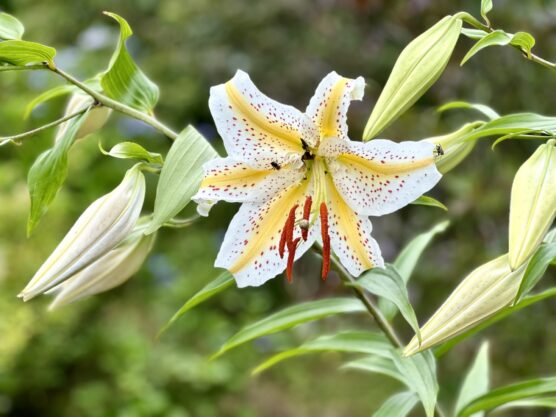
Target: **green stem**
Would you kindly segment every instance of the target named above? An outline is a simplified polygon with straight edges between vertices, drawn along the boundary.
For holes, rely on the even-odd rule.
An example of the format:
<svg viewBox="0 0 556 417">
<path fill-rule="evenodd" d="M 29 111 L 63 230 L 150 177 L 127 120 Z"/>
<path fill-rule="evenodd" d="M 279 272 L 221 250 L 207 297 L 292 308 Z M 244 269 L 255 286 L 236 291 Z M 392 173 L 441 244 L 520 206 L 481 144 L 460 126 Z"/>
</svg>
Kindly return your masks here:
<svg viewBox="0 0 556 417">
<path fill-rule="evenodd" d="M 553 70 L 556 70 L 556 63 L 547 60 L 532 53 L 528 53 L 518 45 L 510 44 L 513 48 L 519 50 L 525 58 L 540 65 Z M 477 29 L 482 30 L 488 33 L 494 32 L 494 29 L 492 27 L 485 25 L 479 21 L 473 16 L 466 12 L 460 12 L 454 16 L 461 18 L 465 22 Z"/>
<path fill-rule="evenodd" d="M 94 90 L 85 84 L 81 82 L 69 74 L 57 67 L 50 68 L 50 70 L 56 73 L 91 96 L 102 105 L 141 121 L 151 126 L 169 138 L 173 140 L 177 138 L 178 134 L 155 118 L 149 115 L 110 98 L 109 97 Z"/>
<path fill-rule="evenodd" d="M 46 130 L 61 124 L 65 122 L 81 115 L 87 112 L 94 107 L 94 104 L 83 109 L 71 114 L 39 127 L 35 129 L 12 136 L 0 137 L 0 147 L 10 142 L 14 142 L 34 135 L 44 130 Z"/>
</svg>

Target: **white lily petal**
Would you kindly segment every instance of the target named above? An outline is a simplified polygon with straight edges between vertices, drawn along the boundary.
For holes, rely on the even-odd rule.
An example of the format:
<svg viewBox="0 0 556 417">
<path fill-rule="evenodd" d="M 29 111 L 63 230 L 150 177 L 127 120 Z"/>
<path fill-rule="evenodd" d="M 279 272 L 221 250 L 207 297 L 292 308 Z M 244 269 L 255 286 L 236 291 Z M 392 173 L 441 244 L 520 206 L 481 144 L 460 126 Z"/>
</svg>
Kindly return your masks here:
<svg viewBox="0 0 556 417">
<path fill-rule="evenodd" d="M 331 247 L 340 261 L 353 276 L 357 277 L 363 272 L 374 267 L 383 267 L 384 263 L 380 249 L 375 239 L 371 237 L 372 225 L 368 217 L 356 214 L 350 207 L 337 190 L 329 176 L 327 176 L 327 203 L 329 222 L 329 232 Z"/>
<path fill-rule="evenodd" d="M 51 310 L 95 294 L 107 291 L 124 283 L 138 272 L 151 250 L 155 240 L 156 233 L 144 235 L 144 227 L 138 227 L 123 241 L 116 247 L 94 262 L 56 287 L 56 297 L 49 306 Z"/>
<path fill-rule="evenodd" d="M 297 218 L 301 217 L 306 196 L 310 193 L 310 185 L 305 181 L 301 184 L 288 187 L 273 198 L 263 203 L 244 203 L 231 222 L 215 262 L 215 266 L 228 269 L 235 277 L 238 287 L 258 286 L 284 271 L 287 264 L 287 250 L 284 258 L 280 258 L 278 247 L 283 227 L 293 206 L 298 203 Z M 316 227 L 311 227 L 307 241 L 301 239 L 295 254 L 295 260 L 310 248 L 315 239 Z M 300 227 L 295 227 L 293 238 L 301 237 Z"/>
<path fill-rule="evenodd" d="M 364 94 L 365 81 L 361 76 L 356 79 L 350 79 L 342 77 L 335 72 L 331 72 L 321 81 L 306 110 L 306 114 L 314 123 L 318 127 L 321 138 L 336 137 L 344 139 L 348 138 L 347 115 L 347 111 L 352 100 L 361 100 Z"/>
<path fill-rule="evenodd" d="M 349 142 L 349 151 L 328 162 L 337 189 L 356 213 L 364 215 L 379 216 L 393 212 L 407 205 L 432 188 L 440 180 L 441 176 L 434 163 L 434 151 L 435 147 L 432 143 L 411 141 L 398 143 L 387 140 L 376 139 L 368 142 Z"/>
<path fill-rule="evenodd" d="M 230 202 L 252 202 L 257 203 L 267 201 L 284 189 L 293 184 L 298 183 L 303 179 L 304 173 L 302 169 L 295 168 L 290 165 L 282 166 L 276 165 L 267 169 L 255 169 L 238 160 L 229 157 L 227 158 L 219 158 L 209 161 L 203 166 L 205 173 L 198 192 L 192 199 L 206 205 L 208 201 L 213 204 L 218 201 L 222 200 Z"/>
<path fill-rule="evenodd" d="M 114 190 L 95 201 L 85 210 L 64 238 L 37 272 L 25 288 L 19 295 L 26 301 L 62 282 L 104 255 L 128 235 L 136 223 L 142 208 L 145 191 L 145 179 L 137 165 L 127 172 L 122 182 Z"/>
<path fill-rule="evenodd" d="M 291 161 L 292 155 L 300 157 L 304 153 L 301 139 L 313 141 L 316 136 L 316 130 L 310 121 L 303 113 L 291 106 L 284 105 L 269 98 L 258 90 L 244 71 L 237 71 L 234 77 L 228 82 L 211 88 L 209 102 L 210 109 L 219 133 L 223 140 L 228 155 L 249 164 L 254 168 L 267 169 L 271 167 L 271 163 L 275 162 L 281 165 Z"/>
</svg>

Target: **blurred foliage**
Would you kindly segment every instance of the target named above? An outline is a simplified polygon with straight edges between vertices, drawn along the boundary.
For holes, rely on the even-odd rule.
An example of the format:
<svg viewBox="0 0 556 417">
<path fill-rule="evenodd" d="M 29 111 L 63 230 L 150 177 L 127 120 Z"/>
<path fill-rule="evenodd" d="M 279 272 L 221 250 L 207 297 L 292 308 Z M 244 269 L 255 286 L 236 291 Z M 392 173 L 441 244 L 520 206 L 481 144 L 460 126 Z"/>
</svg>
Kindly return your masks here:
<svg viewBox="0 0 556 417">
<path fill-rule="evenodd" d="M 220 416 L 353 416 L 369 416 L 397 386 L 394 382 L 336 371 L 342 360 L 336 353 L 287 362 L 256 378 L 249 377 L 249 370 L 269 353 L 330 329 L 369 327 L 367 316 L 304 325 L 290 333 L 261 340 L 210 363 L 207 359 L 234 330 L 271 310 L 299 301 L 344 292 L 334 277 L 322 284 L 318 276 L 318 260 L 308 255 L 297 267 L 292 286 L 279 277 L 261 289 L 231 290 L 187 314 L 157 342 L 154 335 L 185 300 L 219 272 L 211 268 L 218 246 L 235 207 L 224 203 L 215 208 L 210 218 L 190 228 L 162 232 L 151 257 L 139 275 L 119 289 L 52 313 L 46 312 L 46 297 L 26 305 L 14 298 L 84 208 L 94 199 L 116 186 L 129 163 L 104 157 L 96 148 L 99 140 L 107 147 L 123 140 L 134 140 L 153 151 L 166 153 L 169 142 L 138 122 L 115 116 L 103 131 L 76 144 L 70 155 L 70 174 L 66 185 L 31 239 L 25 239 L 25 224 L 29 203 L 25 183 L 26 173 L 35 157 L 50 145 L 53 131 L 30 139 L 22 146 L 0 149 L 0 415 L 15 416 Z M 58 65 L 84 79 L 104 69 L 115 45 L 118 27 L 100 13 L 106 9 L 124 16 L 136 32 L 128 46 L 147 75 L 161 86 L 157 117 L 178 129 L 192 122 L 219 146 L 207 107 L 208 87 L 229 79 L 238 67 L 247 70 L 260 88 L 274 98 L 304 108 L 319 80 L 332 69 L 346 76 L 364 75 L 367 82 L 366 100 L 351 107 L 350 126 L 352 139 L 360 136 L 369 113 L 402 46 L 445 15 L 464 9 L 478 15 L 479 1 L 417 0 L 218 1 L 214 0 L 109 0 L 65 1 L 2 0 L 0 7 L 22 19 L 29 38 L 58 48 Z M 452 226 L 428 249 L 409 289 L 421 323 L 431 314 L 465 274 L 479 264 L 506 251 L 509 193 L 514 172 L 536 145 L 509 141 L 492 151 L 482 142 L 465 162 L 445 177 L 433 195 L 449 207 Z M 444 75 L 431 91 L 381 136 L 397 139 L 414 139 L 446 133 L 476 116 L 461 110 L 439 115 L 433 107 L 454 99 L 483 102 L 503 113 L 522 111 L 555 114 L 554 73 L 525 61 L 511 48 L 494 48 L 482 52 L 462 68 L 457 65 L 472 42 L 462 38 Z M 549 300 L 510 318 L 458 347 L 440 362 L 441 395 L 452 397 L 482 338 L 491 338 L 494 386 L 532 375 L 555 373 L 556 309 Z M 50 73 L 1 73 L 0 134 L 13 134 L 58 117 L 65 103 L 59 99 L 38 108 L 26 122 L 21 118 L 25 104 L 41 91 L 62 82 Z M 538 55 L 556 58 L 556 0 L 498 0 L 490 17 L 495 25 L 508 31 L 529 30 L 536 38 Z M 388 261 L 393 259 L 403 244 L 445 215 L 435 208 L 411 206 L 394 215 L 374 220 L 375 234 Z M 151 177 L 147 207 L 152 209 L 153 181 Z M 409 339 L 410 331 L 399 318 L 397 324 Z"/>
</svg>

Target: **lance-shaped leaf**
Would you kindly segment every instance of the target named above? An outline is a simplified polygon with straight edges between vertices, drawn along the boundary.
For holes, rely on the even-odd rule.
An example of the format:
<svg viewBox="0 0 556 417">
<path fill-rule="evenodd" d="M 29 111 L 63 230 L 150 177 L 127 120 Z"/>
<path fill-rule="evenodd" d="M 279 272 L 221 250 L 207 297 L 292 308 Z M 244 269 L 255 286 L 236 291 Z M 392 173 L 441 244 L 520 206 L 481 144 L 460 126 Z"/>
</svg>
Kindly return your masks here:
<svg viewBox="0 0 556 417">
<path fill-rule="evenodd" d="M 433 207 L 439 208 L 445 211 L 448 211 L 448 208 L 443 203 L 432 197 L 423 195 L 411 203 L 409 204 L 415 205 L 419 205 Z"/>
<path fill-rule="evenodd" d="M 26 287 L 19 295 L 25 301 L 47 291 L 68 279 L 106 254 L 128 236 L 137 222 L 142 208 L 145 192 L 145 180 L 139 163 L 127 172 L 121 183 L 111 192 L 94 201 L 81 215 L 56 248 L 35 274 Z"/>
<path fill-rule="evenodd" d="M 121 243 L 94 262 L 54 288 L 50 292 L 56 296 L 48 308 L 52 310 L 87 297 L 110 290 L 124 283 L 138 272 L 152 249 L 157 234 L 144 235 L 143 230 L 145 222 L 141 219 L 133 231 Z"/>
<path fill-rule="evenodd" d="M 457 415 L 457 417 L 469 417 L 480 411 L 490 411 L 509 403 L 519 400 L 532 398 L 551 393 L 556 393 L 556 377 L 541 378 L 517 383 L 494 389 L 488 393 L 468 403 Z"/>
<path fill-rule="evenodd" d="M 38 43 L 19 40 L 8 40 L 6 41 L 0 42 L 0 63 L 6 63 L 18 66 L 23 66 L 29 64 L 46 62 L 53 66 L 53 59 L 56 54 L 56 49 Z"/>
<path fill-rule="evenodd" d="M 545 243 L 541 244 L 530 260 L 524 274 L 515 302 L 518 303 L 530 292 L 539 281 L 547 270 L 548 266 L 556 260 L 556 242 L 552 242 L 550 243 Z"/>
<path fill-rule="evenodd" d="M 391 302 L 398 308 L 402 315 L 419 337 L 420 335 L 418 322 L 414 311 L 409 300 L 409 296 L 404 281 L 395 268 L 390 265 L 386 265 L 386 268 L 373 268 L 362 275 L 355 283 L 355 285 Z"/>
<path fill-rule="evenodd" d="M 487 24 L 489 26 L 490 26 L 490 22 L 487 16 L 488 13 L 492 10 L 493 6 L 492 0 L 481 0 L 481 9 L 480 11 L 481 15 Z"/>
<path fill-rule="evenodd" d="M 488 392 L 489 386 L 489 376 L 488 343 L 484 341 L 473 363 L 466 376 L 460 389 L 458 397 L 456 402 L 454 415 L 457 415 L 463 408 L 467 404 L 478 397 L 483 395 Z M 470 417 L 484 417 L 484 412 L 477 412 Z"/>
<path fill-rule="evenodd" d="M 442 153 L 435 158 L 435 163 L 439 171 L 444 174 L 450 171 L 462 162 L 471 152 L 475 146 L 476 140 L 466 140 L 472 132 L 485 123 L 478 120 L 478 122 L 468 123 L 464 125 L 459 129 L 451 133 L 424 139 L 421 141 L 432 143 L 441 147 Z"/>
<path fill-rule="evenodd" d="M 190 126 L 181 132 L 172 145 L 161 172 L 157 188 L 153 217 L 150 229 L 145 233 L 152 233 L 177 214 L 191 201 L 191 197 L 197 192 L 203 176 L 202 164 L 217 157 L 217 153 L 202 135 L 194 127 Z"/>
<path fill-rule="evenodd" d="M 29 171 L 27 181 L 30 195 L 31 205 L 27 226 L 27 235 L 31 234 L 50 205 L 67 177 L 68 153 L 75 140 L 76 134 L 85 120 L 87 115 L 85 113 L 67 122 L 63 135 L 61 135 L 52 148 L 42 153 L 33 164 Z"/>
<path fill-rule="evenodd" d="M 365 128 L 363 139 L 369 140 L 377 135 L 418 100 L 441 75 L 448 62 L 460 33 L 462 23 L 459 18 L 452 16 L 447 16 L 411 42 L 402 52 L 397 60 L 386 84 L 372 112 Z"/>
<path fill-rule="evenodd" d="M 366 357 L 351 361 L 342 366 L 342 369 L 354 370 L 358 370 L 371 373 L 375 373 L 387 376 L 399 381 L 400 382 L 405 383 L 404 377 L 400 372 L 393 362 L 391 356 L 387 357 L 377 356 L 366 356 Z"/>
<path fill-rule="evenodd" d="M 157 102 L 159 97 L 159 89 L 139 68 L 130 55 L 126 47 L 126 41 L 133 33 L 129 25 L 126 20 L 114 13 L 105 12 L 105 14 L 116 20 L 120 26 L 120 35 L 116 49 L 111 59 L 108 70 L 101 77 L 101 85 L 106 95 L 144 112 L 151 113 Z"/>
<path fill-rule="evenodd" d="M 397 351 L 391 350 L 393 363 L 403 377 L 404 382 L 408 388 L 417 394 L 425 410 L 427 417 L 433 417 L 435 410 L 439 387 L 436 377 L 436 362 L 434 356 L 431 351 L 423 352 L 411 357 L 401 357 Z"/>
<path fill-rule="evenodd" d="M 476 43 L 473 46 L 464 57 L 459 65 L 464 65 L 468 60 L 478 52 L 483 49 L 487 47 L 496 45 L 501 46 L 509 44 L 511 40 L 511 35 L 501 30 L 495 30 L 485 36 Z"/>
<path fill-rule="evenodd" d="M 471 141 L 482 137 L 504 135 L 515 133 L 534 132 L 556 134 L 556 117 L 552 117 L 540 115 L 533 113 L 518 113 L 501 116 L 497 119 L 488 122 L 476 129 L 466 135 L 464 140 Z"/>
<path fill-rule="evenodd" d="M 488 106 L 480 103 L 472 103 L 464 101 L 453 101 L 444 104 L 437 109 L 438 112 L 443 112 L 448 110 L 457 109 L 470 109 L 475 110 L 485 116 L 490 120 L 498 119 L 500 116 L 495 110 Z"/>
<path fill-rule="evenodd" d="M 43 103 L 50 100 L 73 92 L 77 91 L 77 87 L 67 84 L 57 86 L 45 91 L 36 97 L 28 103 L 25 109 L 23 117 L 25 120 L 29 117 L 34 108 Z"/>
<path fill-rule="evenodd" d="M 101 146 L 101 151 L 106 155 L 116 158 L 123 159 L 130 159 L 141 160 L 149 163 L 161 165 L 163 164 L 163 160 L 162 156 L 158 153 L 148 151 L 140 145 L 134 142 L 120 142 L 111 148 L 110 151 L 105 151 Z"/>
<path fill-rule="evenodd" d="M 230 350 L 240 345 L 259 337 L 285 330 L 303 323 L 320 319 L 329 316 L 350 313 L 356 313 L 366 311 L 363 305 L 358 299 L 346 298 L 331 298 L 303 303 L 284 309 L 246 327 L 241 330 L 228 340 L 213 357 L 217 357 Z"/>
<path fill-rule="evenodd" d="M 421 344 L 415 336 L 404 350 L 404 354 L 409 356 L 443 342 L 473 327 L 510 304 L 514 300 L 520 285 L 526 266 L 522 265 L 518 270 L 512 271 L 509 265 L 507 255 L 503 255 L 477 268 L 468 275 L 452 293 L 426 324 L 421 329 Z"/>
<path fill-rule="evenodd" d="M 9 40 L 20 40 L 24 33 L 24 27 L 22 23 L 17 19 L 13 16 L 7 13 L 0 12 L 0 39 Z"/>
<path fill-rule="evenodd" d="M 227 271 L 225 271 L 215 279 L 206 285 L 188 300 L 184 304 L 172 317 L 164 327 L 159 331 L 158 336 L 159 337 L 182 316 L 190 310 L 217 294 L 232 286 L 235 281 L 232 275 Z"/>
<path fill-rule="evenodd" d="M 406 417 L 413 409 L 418 402 L 418 398 L 416 394 L 412 392 L 402 392 L 393 395 L 385 401 L 379 409 L 373 415 L 373 417 Z"/>
<path fill-rule="evenodd" d="M 538 247 L 555 218 L 556 210 L 556 140 L 551 140 L 544 144 L 539 146 L 532 156 L 520 167 L 514 179 L 511 194 L 509 232 L 509 259 L 510 265 L 514 270 L 524 263 Z"/>
<path fill-rule="evenodd" d="M 531 59 L 531 49 L 535 46 L 535 41 L 534 37 L 530 34 L 526 32 L 518 32 L 513 35 L 510 43 L 513 45 L 519 46 L 527 55 Z"/>
<path fill-rule="evenodd" d="M 269 358 L 255 368 L 252 373 L 257 374 L 271 367 L 284 360 L 295 357 L 308 354 L 322 352 L 331 351 L 351 353 L 361 353 L 372 354 L 388 357 L 391 346 L 388 341 L 382 334 L 369 332 L 352 331 L 329 335 L 325 335 L 313 340 L 306 342 L 299 347 L 283 351 Z"/>
<path fill-rule="evenodd" d="M 416 266 L 419 259 L 424 251 L 436 235 L 445 231 L 449 225 L 449 221 L 444 221 L 435 225 L 427 231 L 418 235 L 409 242 L 402 250 L 394 262 L 393 266 L 406 284 L 409 280 Z M 379 299 L 379 305 L 380 309 L 388 320 L 392 320 L 395 316 L 398 310 L 395 304 L 385 299 Z"/>
</svg>

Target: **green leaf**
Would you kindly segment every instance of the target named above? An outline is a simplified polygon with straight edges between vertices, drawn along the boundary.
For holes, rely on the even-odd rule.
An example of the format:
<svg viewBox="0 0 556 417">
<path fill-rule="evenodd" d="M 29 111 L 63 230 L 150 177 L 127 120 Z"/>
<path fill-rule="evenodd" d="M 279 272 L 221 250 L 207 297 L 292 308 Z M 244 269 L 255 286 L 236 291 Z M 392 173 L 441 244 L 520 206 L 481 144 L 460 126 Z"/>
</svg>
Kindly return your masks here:
<svg viewBox="0 0 556 417">
<path fill-rule="evenodd" d="M 472 365 L 465 378 L 461 388 L 456 402 L 454 415 L 457 415 L 467 403 L 488 392 L 489 386 L 489 366 L 488 355 L 489 347 L 488 342 L 484 342 L 481 347 Z M 472 417 L 484 417 L 484 412 L 474 413 Z"/>
<path fill-rule="evenodd" d="M 166 158 L 158 183 L 152 222 L 146 234 L 152 233 L 177 214 L 191 201 L 191 197 L 197 192 L 203 175 L 202 165 L 206 162 L 219 156 L 202 135 L 194 127 L 190 126 L 183 130 L 173 144 Z"/>
<path fill-rule="evenodd" d="M 68 121 L 64 133 L 52 148 L 42 153 L 36 160 L 30 169 L 28 175 L 28 185 L 31 202 L 31 206 L 27 224 L 27 235 L 30 236 L 42 217 L 46 212 L 67 177 L 67 159 L 69 150 L 73 144 L 77 133 L 87 116 L 87 112 Z"/>
<path fill-rule="evenodd" d="M 417 263 L 423 252 L 437 234 L 444 232 L 448 227 L 450 223 L 449 221 L 443 221 L 438 223 L 425 232 L 418 235 L 409 242 L 400 253 L 393 263 L 394 266 L 404 281 L 404 282 L 408 282 L 414 270 Z"/>
<path fill-rule="evenodd" d="M 42 93 L 29 102 L 26 107 L 24 113 L 23 118 L 26 119 L 29 117 L 34 108 L 43 103 L 50 100 L 76 91 L 76 87 L 68 84 L 69 85 L 61 85 L 50 89 Z"/>
<path fill-rule="evenodd" d="M 362 353 L 382 355 L 387 355 L 391 348 L 391 346 L 382 334 L 369 332 L 352 331 L 329 335 L 325 335 L 313 340 L 306 342 L 298 347 L 284 351 L 272 356 L 256 367 L 252 372 L 254 375 L 260 373 L 282 361 L 291 358 L 307 354 L 330 351 L 353 353 Z"/>
<path fill-rule="evenodd" d="M 493 6 L 492 0 L 481 0 L 481 12 L 480 10 L 481 15 L 487 24 L 489 26 L 490 26 L 490 22 L 487 16 L 488 13 L 492 10 Z"/>
<path fill-rule="evenodd" d="M 229 272 L 225 271 L 212 281 L 206 285 L 189 299 L 185 303 L 172 317 L 163 327 L 159 332 L 157 337 L 159 337 L 181 317 L 190 310 L 228 288 L 234 283 L 234 278 Z"/>
<path fill-rule="evenodd" d="M 405 284 L 408 282 L 423 252 L 437 234 L 444 232 L 449 225 L 449 221 L 444 221 L 435 225 L 427 231 L 418 235 L 409 242 L 399 254 L 393 263 L 394 267 L 403 280 Z M 385 299 L 379 299 L 379 308 L 388 320 L 392 320 L 396 315 L 398 310 L 394 304 Z"/>
<path fill-rule="evenodd" d="M 460 33 L 462 23 L 460 19 L 454 16 L 447 16 L 441 20 L 406 46 L 397 60 L 386 84 L 376 103 L 365 128 L 363 140 L 367 141 L 373 138 L 388 126 L 419 99 L 441 75 L 449 60 Z"/>
<path fill-rule="evenodd" d="M 552 134 L 556 134 L 556 117 L 552 117 L 544 116 L 532 113 L 517 113 L 502 116 L 495 120 L 490 121 L 472 132 L 466 136 L 465 140 L 474 140 L 483 137 L 490 136 L 505 135 L 518 132 L 523 133 L 524 131 L 537 132 L 547 132 Z"/>
<path fill-rule="evenodd" d="M 419 339 L 420 335 L 419 325 L 415 313 L 409 300 L 409 296 L 404 281 L 395 268 L 390 265 L 386 265 L 386 268 L 374 268 L 366 272 L 356 281 L 355 285 L 389 301 L 395 305 L 399 310 L 404 318 L 416 333 Z"/>
<path fill-rule="evenodd" d="M 130 159 L 141 160 L 149 163 L 163 165 L 163 157 L 158 153 L 150 152 L 140 145 L 134 142 L 121 142 L 112 147 L 110 151 L 105 151 L 99 143 L 99 147 L 104 154 L 115 158 L 124 159 Z"/>
<path fill-rule="evenodd" d="M 414 408 L 418 401 L 418 397 L 412 392 L 402 392 L 393 395 L 383 403 L 379 410 L 376 411 L 373 415 L 373 417 L 406 417 Z"/>
<path fill-rule="evenodd" d="M 541 244 L 529 262 L 516 297 L 516 303 L 518 303 L 529 293 L 542 277 L 550 264 L 556 260 L 556 242 L 551 243 L 545 243 Z"/>
<path fill-rule="evenodd" d="M 452 339 L 444 343 L 435 349 L 435 356 L 440 357 L 464 340 L 491 326 L 497 322 L 522 309 L 528 306 L 554 296 L 556 296 L 556 286 L 540 293 L 524 297 L 522 301 L 515 305 L 506 307 L 484 321 L 478 325 L 463 332 Z"/>
<path fill-rule="evenodd" d="M 106 95 L 144 112 L 151 113 L 157 102 L 159 97 L 159 89 L 139 68 L 130 55 L 126 47 L 126 41 L 133 33 L 129 25 L 126 20 L 114 13 L 105 12 L 103 13 L 116 20 L 120 26 L 120 35 L 117 47 L 111 59 L 108 70 L 101 77 L 101 85 Z"/>
<path fill-rule="evenodd" d="M 481 39 L 489 33 L 479 29 L 467 28 L 463 27 L 460 33 L 467 37 L 474 40 L 478 40 Z"/>
<path fill-rule="evenodd" d="M 50 47 L 37 43 L 19 40 L 9 40 L 7 41 L 0 42 L 0 63 L 2 62 L 18 66 L 23 66 L 29 64 L 46 62 L 53 66 L 53 59 L 56 54 L 56 50 Z"/>
<path fill-rule="evenodd" d="M 496 45 L 501 46 L 509 44 L 512 38 L 511 35 L 501 30 L 495 30 L 482 38 L 471 48 L 461 61 L 460 65 L 464 65 L 468 60 L 478 52 L 483 49 L 487 47 Z"/>
<path fill-rule="evenodd" d="M 21 40 L 25 30 L 23 24 L 17 19 L 13 16 L 7 13 L 1 12 L 0 15 L 0 39 L 9 40 Z"/>
<path fill-rule="evenodd" d="M 391 357 L 372 356 L 368 356 L 363 358 L 351 361 L 342 366 L 342 369 L 355 370 L 360 370 L 366 372 L 375 373 L 388 376 L 399 381 L 400 382 L 405 383 L 404 376 L 400 374 L 400 372 L 394 364 Z"/>
<path fill-rule="evenodd" d="M 403 377 L 404 382 L 408 388 L 417 394 L 425 410 L 427 417 L 433 417 L 437 399 L 439 388 L 436 376 L 436 364 L 434 356 L 430 350 L 410 357 L 401 357 L 397 351 L 392 351 L 392 358 L 395 365 L 398 370 Z"/>
<path fill-rule="evenodd" d="M 486 105 L 478 103 L 471 103 L 464 101 L 453 101 L 445 104 L 441 106 L 436 110 L 439 112 L 443 112 L 447 110 L 456 109 L 470 109 L 475 110 L 479 112 L 485 116 L 490 120 L 494 120 L 500 117 L 498 113 L 490 107 Z"/>
<path fill-rule="evenodd" d="M 525 399 L 513 401 L 505 404 L 502 406 L 498 407 L 498 410 L 504 410 L 516 408 L 543 408 L 556 409 L 556 397 L 534 397 Z"/>
<path fill-rule="evenodd" d="M 518 32 L 513 35 L 510 43 L 513 45 L 519 46 L 527 55 L 531 59 L 531 49 L 535 46 L 535 41 L 534 37 L 530 34 L 526 32 Z"/>
<path fill-rule="evenodd" d="M 448 211 L 448 209 L 444 204 L 432 197 L 423 195 L 410 204 L 417 205 L 427 206 L 439 208 L 445 211 Z"/>
<path fill-rule="evenodd" d="M 259 321 L 245 327 L 228 340 L 213 357 L 213 359 L 232 349 L 240 345 L 259 337 L 275 333 L 298 325 L 307 322 L 338 314 L 364 312 L 365 308 L 359 300 L 350 298 L 331 298 L 303 303 L 289 307 L 271 315 Z"/>
<path fill-rule="evenodd" d="M 489 411 L 511 402 L 556 392 L 556 377 L 542 378 L 530 380 L 509 385 L 495 389 L 484 395 L 468 403 L 459 413 L 456 417 L 468 417 L 479 411 Z"/>
</svg>

